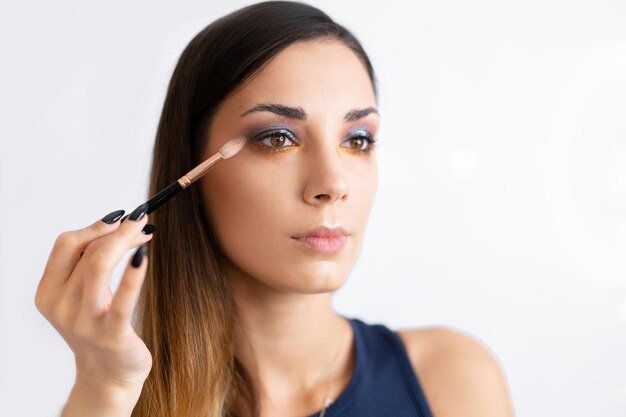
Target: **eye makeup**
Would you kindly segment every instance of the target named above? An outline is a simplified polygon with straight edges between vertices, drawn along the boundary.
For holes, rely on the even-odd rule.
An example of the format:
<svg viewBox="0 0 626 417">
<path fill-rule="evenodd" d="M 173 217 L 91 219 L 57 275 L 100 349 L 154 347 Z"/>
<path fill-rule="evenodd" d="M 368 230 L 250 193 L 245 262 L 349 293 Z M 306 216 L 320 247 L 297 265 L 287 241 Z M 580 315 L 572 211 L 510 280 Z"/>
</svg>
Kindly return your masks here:
<svg viewBox="0 0 626 417">
<path fill-rule="evenodd" d="M 299 141 L 293 133 L 287 129 L 281 128 L 276 128 L 278 129 L 265 130 L 251 137 L 251 142 L 257 146 L 261 150 L 274 153 L 279 152 L 283 152 L 288 149 L 298 145 Z M 286 146 L 277 146 L 276 142 L 272 144 L 272 139 L 276 138 L 283 138 L 282 143 L 290 142 L 294 145 Z M 269 140 L 269 143 L 263 143 L 268 140 Z"/>
<path fill-rule="evenodd" d="M 363 152 L 368 153 L 374 150 L 377 146 L 377 139 L 373 137 L 371 133 L 366 129 L 362 128 L 358 128 L 352 130 L 347 137 L 346 142 L 355 139 L 360 139 L 362 144 L 366 145 L 364 149 L 362 146 L 356 149 L 351 148 L 351 150 L 354 150 L 358 152 Z"/>
</svg>

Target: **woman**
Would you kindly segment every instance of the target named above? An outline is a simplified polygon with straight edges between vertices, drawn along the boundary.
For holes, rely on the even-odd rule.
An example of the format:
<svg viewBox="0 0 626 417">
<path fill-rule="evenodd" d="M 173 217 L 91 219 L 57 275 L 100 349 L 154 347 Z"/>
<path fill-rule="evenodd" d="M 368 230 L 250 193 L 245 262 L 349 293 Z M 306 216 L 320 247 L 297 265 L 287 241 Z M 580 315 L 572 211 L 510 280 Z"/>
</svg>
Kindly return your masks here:
<svg viewBox="0 0 626 417">
<path fill-rule="evenodd" d="M 154 194 L 237 136 L 247 136 L 248 144 L 235 156 L 217 166 L 199 182 L 150 215 L 151 227 L 141 206 L 122 223 L 122 211 L 113 212 L 84 229 L 62 233 L 53 247 L 37 293 L 36 306 L 66 339 L 76 356 L 77 377 L 63 416 L 312 416 L 512 416 L 502 371 L 486 347 L 459 332 L 438 328 L 396 331 L 346 318 L 333 311 L 330 294 L 344 283 L 357 258 L 376 190 L 377 170 L 374 144 L 379 124 L 373 67 L 360 44 L 347 30 L 313 7 L 293 2 L 268 2 L 249 6 L 216 21 L 199 33 L 185 49 L 172 76 L 158 129 L 153 159 L 150 194 Z M 126 251 L 139 246 L 114 296 L 107 287 L 112 271 Z M 129 321 L 136 304 L 139 312 L 135 329 Z M 157 227 L 146 262 L 146 244 Z"/>
</svg>

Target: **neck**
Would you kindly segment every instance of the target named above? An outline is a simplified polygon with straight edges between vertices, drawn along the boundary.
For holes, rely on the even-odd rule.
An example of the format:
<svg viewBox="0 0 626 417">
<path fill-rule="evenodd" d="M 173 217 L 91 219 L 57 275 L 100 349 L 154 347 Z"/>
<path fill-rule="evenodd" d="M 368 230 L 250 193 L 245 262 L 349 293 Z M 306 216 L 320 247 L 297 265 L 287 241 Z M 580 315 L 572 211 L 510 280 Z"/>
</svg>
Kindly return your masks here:
<svg viewBox="0 0 626 417">
<path fill-rule="evenodd" d="M 327 394 L 333 399 L 346 387 L 352 373 L 354 362 L 352 330 L 348 321 L 333 310 L 331 293 L 305 294 L 281 292 L 245 275 L 231 272 L 227 275 L 237 310 L 237 321 L 235 325 L 235 351 L 238 358 L 250 374 L 260 397 L 261 404 L 269 404 L 266 409 L 272 408 L 271 404 L 290 404 L 311 402 L 308 406 L 313 413 L 319 409 Z"/>
</svg>

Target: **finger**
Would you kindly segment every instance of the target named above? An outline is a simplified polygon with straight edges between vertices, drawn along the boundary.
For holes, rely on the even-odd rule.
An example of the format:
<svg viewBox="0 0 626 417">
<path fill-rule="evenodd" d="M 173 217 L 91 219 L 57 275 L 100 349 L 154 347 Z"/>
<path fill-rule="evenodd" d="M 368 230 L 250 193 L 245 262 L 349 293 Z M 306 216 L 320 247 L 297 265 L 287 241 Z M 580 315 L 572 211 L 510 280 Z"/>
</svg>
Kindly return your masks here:
<svg viewBox="0 0 626 417">
<path fill-rule="evenodd" d="M 85 248 L 91 242 L 115 231 L 120 225 L 119 220 L 124 213 L 124 210 L 117 210 L 105 216 L 101 219 L 82 229 L 63 233 L 56 239 L 45 267 L 40 285 L 59 285 L 64 283 L 71 274 L 80 258 L 80 254 Z"/>
<path fill-rule="evenodd" d="M 156 230 L 156 226 L 152 224 L 148 223 L 146 223 L 142 230 L 140 234 L 136 236 L 129 249 L 137 248 L 142 245 L 149 241 L 146 237 L 147 236 L 152 235 Z"/>
<path fill-rule="evenodd" d="M 127 251 L 131 248 L 138 237 L 142 238 L 144 243 L 149 241 L 154 235 L 144 235 L 140 232 L 147 223 L 146 206 L 142 205 L 133 212 L 127 221 L 121 224 L 117 231 L 102 238 L 88 246 L 83 257 L 74 271 L 78 278 L 76 282 L 83 285 L 83 305 L 88 307 L 89 311 L 96 314 L 106 308 L 106 297 L 113 270 Z M 139 215 L 133 216 L 138 211 Z"/>
<path fill-rule="evenodd" d="M 116 268 L 121 258 L 129 250 L 140 246 L 150 241 L 156 227 L 146 223 L 142 230 L 140 225 L 147 220 L 140 220 L 141 224 L 134 227 L 122 226 L 116 233 L 93 242 L 86 250 L 83 258 L 78 264 L 74 272 L 74 277 L 67 281 L 65 290 L 80 300 L 90 303 L 91 307 L 87 312 L 97 314 L 107 307 L 111 297 L 109 286 L 114 268 Z M 109 244 L 104 241 L 115 238 L 118 244 L 123 245 L 121 254 L 111 250 Z M 122 233 L 136 234 L 129 244 L 119 240 L 127 240 L 129 235 L 120 237 Z M 138 227 L 141 232 L 137 233 Z"/>
<path fill-rule="evenodd" d="M 110 309 L 111 319 L 128 322 L 137 302 L 146 273 L 147 267 L 147 246 L 142 244 L 135 252 L 128 264 L 117 291 L 112 300 Z"/>
</svg>

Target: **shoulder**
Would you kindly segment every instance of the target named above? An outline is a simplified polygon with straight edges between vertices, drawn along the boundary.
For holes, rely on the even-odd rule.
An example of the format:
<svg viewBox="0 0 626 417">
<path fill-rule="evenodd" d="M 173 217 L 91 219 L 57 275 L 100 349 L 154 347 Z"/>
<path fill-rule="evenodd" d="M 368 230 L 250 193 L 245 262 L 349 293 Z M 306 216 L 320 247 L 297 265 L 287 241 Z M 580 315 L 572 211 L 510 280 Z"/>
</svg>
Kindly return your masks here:
<svg viewBox="0 0 626 417">
<path fill-rule="evenodd" d="M 396 331 L 406 348 L 410 360 L 434 416 L 439 417 L 455 416 L 512 417 L 513 413 L 504 372 L 496 358 L 489 348 L 476 338 L 457 329 L 442 327 L 428 328 Z"/>
</svg>

